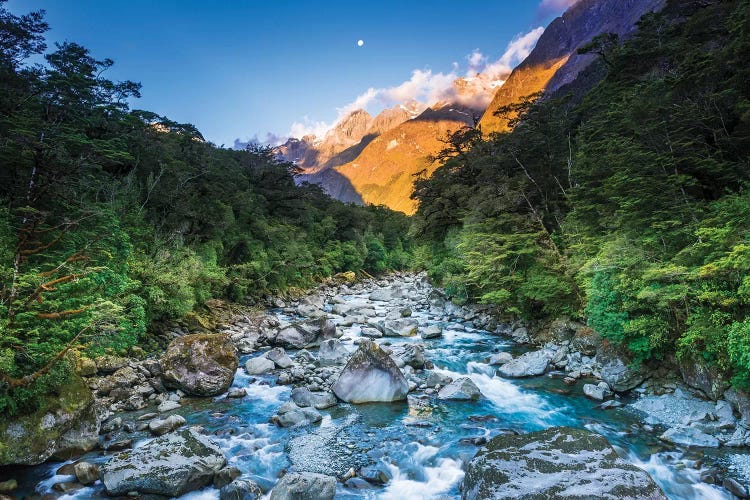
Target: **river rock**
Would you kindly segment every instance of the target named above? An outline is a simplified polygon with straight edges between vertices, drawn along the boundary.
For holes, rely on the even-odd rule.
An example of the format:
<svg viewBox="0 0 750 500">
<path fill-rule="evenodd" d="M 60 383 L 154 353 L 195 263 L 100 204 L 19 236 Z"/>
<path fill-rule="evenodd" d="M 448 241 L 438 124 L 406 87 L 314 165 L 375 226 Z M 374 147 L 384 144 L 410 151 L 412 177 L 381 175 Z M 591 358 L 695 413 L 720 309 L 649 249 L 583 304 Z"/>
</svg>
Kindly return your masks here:
<svg viewBox="0 0 750 500">
<path fill-rule="evenodd" d="M 438 338 L 442 336 L 442 330 L 439 326 L 435 325 L 429 325 L 422 329 L 420 336 L 425 340 L 430 339 Z"/>
<path fill-rule="evenodd" d="M 691 447 L 709 447 L 714 448 L 719 447 L 720 443 L 716 438 L 703 432 L 697 428 L 684 426 L 679 426 L 669 429 L 660 436 L 661 440 L 674 444 Z"/>
<path fill-rule="evenodd" d="M 506 352 L 501 352 L 494 354 L 490 357 L 489 361 L 489 365 L 496 366 L 500 366 L 508 363 L 512 361 L 514 357 L 510 353 Z"/>
<path fill-rule="evenodd" d="M 128 364 L 127 358 L 110 355 L 104 355 L 98 357 L 94 360 L 98 373 L 104 375 L 113 373 L 122 368 Z"/>
<path fill-rule="evenodd" d="M 337 332 L 335 323 L 323 317 L 324 318 L 313 319 L 293 324 L 279 331 L 273 340 L 273 344 L 284 348 L 301 349 L 319 345 L 320 341 L 330 338 L 336 338 L 339 336 Z"/>
<path fill-rule="evenodd" d="M 526 498 L 591 498 L 615 500 L 630 499 L 662 500 L 666 498 L 646 472 L 622 460 L 603 436 L 581 429 L 560 427 L 522 435 L 501 435 L 490 440 L 468 464 L 462 490 L 463 500 L 487 499 L 500 500 Z"/>
<path fill-rule="evenodd" d="M 278 368 L 285 369 L 291 367 L 294 363 L 283 348 L 279 347 L 272 349 L 265 354 L 266 358 L 274 362 L 274 363 Z"/>
<path fill-rule="evenodd" d="M 213 483 L 214 487 L 220 489 L 229 484 L 236 479 L 241 476 L 241 472 L 238 468 L 234 467 L 225 467 L 216 473 L 213 479 Z"/>
<path fill-rule="evenodd" d="M 298 427 L 307 425 L 318 422 L 322 419 L 322 415 L 318 411 L 313 408 L 307 407 L 300 407 L 291 400 L 280 407 L 277 414 L 271 418 L 272 422 L 282 427 Z"/>
<path fill-rule="evenodd" d="M 219 500 L 256 500 L 263 497 L 263 492 L 259 485 L 253 481 L 247 480 L 235 479 L 235 480 L 221 488 L 219 494 Z"/>
<path fill-rule="evenodd" d="M 334 394 L 341 400 L 352 403 L 381 402 L 389 402 L 405 399 L 408 392 L 408 383 L 392 358 L 375 343 L 364 339 L 351 357 L 337 380 L 332 387 Z"/>
<path fill-rule="evenodd" d="M 408 318 L 398 319 L 386 320 L 383 325 L 384 331 L 384 335 L 395 337 L 410 337 L 416 335 L 418 330 L 418 322 L 416 319 Z"/>
<path fill-rule="evenodd" d="M 185 424 L 186 422 L 185 418 L 180 415 L 171 415 L 164 419 L 156 419 L 149 422 L 148 427 L 152 433 L 158 436 L 165 434 Z"/>
<path fill-rule="evenodd" d="M 177 497 L 210 484 L 216 473 L 224 467 L 226 460 L 218 445 L 200 433 L 198 428 L 194 427 L 160 437 L 138 448 L 117 454 L 100 467 L 100 475 L 108 494 L 116 496 L 123 495 L 133 491 L 141 493 Z"/>
<path fill-rule="evenodd" d="M 403 344 L 394 346 L 391 349 L 390 356 L 396 363 L 400 367 L 409 366 L 415 369 L 423 369 L 426 363 L 425 348 L 423 344 Z"/>
<path fill-rule="evenodd" d="M 370 327 L 362 327 L 361 330 L 361 335 L 365 337 L 372 338 L 381 338 L 383 335 L 382 331 L 376 328 Z"/>
<path fill-rule="evenodd" d="M 617 392 L 624 392 L 632 389 L 638 386 L 647 378 L 647 374 L 642 367 L 635 368 L 628 365 L 618 354 L 611 345 L 602 345 L 597 352 L 596 359 L 601 366 L 600 373 L 601 379 L 609 385 L 611 389 Z"/>
<path fill-rule="evenodd" d="M 298 387 L 292 390 L 291 395 L 291 400 L 300 407 L 313 407 L 319 410 L 335 406 L 338 402 L 334 394 L 327 392 L 312 392 L 305 387 Z"/>
<path fill-rule="evenodd" d="M 163 380 L 167 386 L 179 388 L 187 394 L 198 396 L 214 396 L 224 393 L 230 387 L 239 363 L 237 350 L 228 335 L 218 334 L 193 334 L 179 337 L 172 341 L 160 361 Z"/>
<path fill-rule="evenodd" d="M 40 408 L 33 413 L 9 419 L 0 419 L 0 466 L 13 464 L 34 465 L 44 462 L 53 456 L 62 460 L 69 459 L 94 449 L 98 445 L 99 423 L 96 413 L 94 397 L 84 380 L 74 372 L 60 388 L 59 394 L 45 398 L 40 401 Z"/>
<path fill-rule="evenodd" d="M 498 373 L 504 377 L 511 378 L 517 378 L 535 376 L 541 375 L 545 373 L 552 357 L 552 353 L 546 350 L 528 352 L 506 363 L 499 368 Z"/>
<path fill-rule="evenodd" d="M 270 500 L 330 500 L 334 498 L 336 487 L 336 479 L 330 476 L 308 472 L 293 472 L 287 474 L 279 480 L 273 489 L 270 496 Z"/>
<path fill-rule="evenodd" d="M 246 372 L 250 375 L 260 375 L 268 373 L 272 371 L 275 367 L 275 363 L 263 356 L 250 358 L 246 361 L 245 368 Z"/>
<path fill-rule="evenodd" d="M 595 400 L 602 401 L 607 397 L 609 397 L 612 393 L 608 386 L 605 382 L 601 382 L 597 385 L 591 384 L 584 384 L 583 389 L 584 395 L 590 398 Z"/>
<path fill-rule="evenodd" d="M 170 400 L 166 400 L 161 403 L 157 406 L 157 411 L 161 413 L 168 412 L 179 408 L 182 406 L 179 402 Z"/>
<path fill-rule="evenodd" d="M 76 477 L 80 483 L 84 485 L 88 485 L 93 483 L 99 479 L 99 470 L 97 466 L 88 462 L 82 461 L 74 464 L 74 472 Z"/>
<path fill-rule="evenodd" d="M 392 287 L 387 288 L 383 288 L 375 290 L 371 292 L 368 298 L 372 301 L 379 302 L 389 302 L 394 299 L 400 298 L 402 294 L 399 289 Z"/>
<path fill-rule="evenodd" d="M 244 388 L 238 388 L 234 387 L 236 388 L 231 388 L 228 392 L 226 397 L 232 399 L 244 398 L 247 394 L 247 390 Z"/>
<path fill-rule="evenodd" d="M 722 484 L 728 491 L 734 495 L 739 498 L 748 498 L 748 492 L 747 488 L 734 479 L 728 477 L 723 480 Z"/>
<path fill-rule="evenodd" d="M 321 343 L 318 353 L 318 361 L 321 366 L 330 366 L 341 365 L 346 363 L 350 355 L 349 351 L 343 343 L 337 339 L 329 339 L 322 342 Z"/>
<path fill-rule="evenodd" d="M 438 398 L 444 400 L 476 400 L 480 398 L 481 392 L 474 382 L 469 377 L 462 377 L 440 389 L 438 393 Z"/>
</svg>

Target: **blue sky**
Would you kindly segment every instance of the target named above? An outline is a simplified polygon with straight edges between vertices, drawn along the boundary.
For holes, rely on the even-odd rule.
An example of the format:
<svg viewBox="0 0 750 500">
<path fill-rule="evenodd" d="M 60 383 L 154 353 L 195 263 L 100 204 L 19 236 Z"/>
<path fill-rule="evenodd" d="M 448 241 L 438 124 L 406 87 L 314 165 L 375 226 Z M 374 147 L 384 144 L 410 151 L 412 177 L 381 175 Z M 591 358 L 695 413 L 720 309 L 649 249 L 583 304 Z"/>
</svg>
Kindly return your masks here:
<svg viewBox="0 0 750 500">
<path fill-rule="evenodd" d="M 396 87 L 416 75 L 433 82 L 435 75 L 464 75 L 468 65 L 467 56 L 478 49 L 488 63 L 499 59 L 513 39 L 549 22 L 571 0 L 397 1 L 289 1 L 97 0 L 9 0 L 5 7 L 17 14 L 44 8 L 51 28 L 47 41 L 75 41 L 89 48 L 96 58 L 112 58 L 116 64 L 108 73 L 109 79 L 141 81 L 143 97 L 133 102 L 133 107 L 150 110 L 180 122 L 194 123 L 210 141 L 231 146 L 235 139 L 266 138 L 266 134 L 287 135 L 296 121 L 296 130 L 321 130 L 337 120 L 341 109 L 369 90 Z M 386 104 L 375 98 L 368 109 L 374 112 Z"/>
</svg>

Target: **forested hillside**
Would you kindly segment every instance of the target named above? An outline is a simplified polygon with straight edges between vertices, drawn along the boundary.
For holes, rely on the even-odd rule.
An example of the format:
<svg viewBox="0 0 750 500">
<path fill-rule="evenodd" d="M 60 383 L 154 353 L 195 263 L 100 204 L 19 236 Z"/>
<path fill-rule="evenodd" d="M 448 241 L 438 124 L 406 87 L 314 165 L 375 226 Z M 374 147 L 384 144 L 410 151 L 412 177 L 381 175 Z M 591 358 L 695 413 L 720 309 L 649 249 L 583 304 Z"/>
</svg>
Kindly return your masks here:
<svg viewBox="0 0 750 500">
<path fill-rule="evenodd" d="M 433 178 L 418 180 L 414 197 L 420 202 L 415 232 L 430 243 L 419 256 L 435 278 L 458 299 L 500 305 L 502 310 L 532 319 L 569 315 L 584 318 L 599 335 L 627 347 L 636 362 L 660 361 L 676 353 L 678 359 L 716 366 L 733 374 L 735 383 L 750 385 L 750 113 L 750 4 L 746 1 L 705 1 L 671 0 L 660 14 L 649 14 L 640 21 L 638 34 L 624 41 L 605 33 L 581 50 L 598 55 L 598 61 L 571 84 L 551 96 L 531 96 L 498 112 L 512 118 L 513 131 L 483 139 L 481 130 L 467 128 L 454 135 Z"/>
<path fill-rule="evenodd" d="M 127 106 L 139 96 L 140 84 L 107 80 L 106 71 L 114 62 L 97 58 L 77 43 L 63 43 L 47 51 L 43 37 L 48 28 L 41 11 L 18 17 L 3 9 L 0 1 L 0 299 L 0 416 L 32 410 L 41 395 L 64 383 L 67 363 L 59 361 L 72 349 L 92 356 L 108 349 L 123 353 L 144 338 L 153 322 L 179 318 L 213 297 L 242 301 L 295 286 L 307 286 L 324 277 L 343 271 L 375 273 L 407 266 L 407 217 L 385 209 L 358 207 L 331 200 L 316 186 L 295 187 L 288 164 L 277 162 L 270 151 L 258 148 L 238 151 L 219 148 L 205 141 L 195 127 Z M 46 63 L 32 64 L 42 55 Z"/>
</svg>

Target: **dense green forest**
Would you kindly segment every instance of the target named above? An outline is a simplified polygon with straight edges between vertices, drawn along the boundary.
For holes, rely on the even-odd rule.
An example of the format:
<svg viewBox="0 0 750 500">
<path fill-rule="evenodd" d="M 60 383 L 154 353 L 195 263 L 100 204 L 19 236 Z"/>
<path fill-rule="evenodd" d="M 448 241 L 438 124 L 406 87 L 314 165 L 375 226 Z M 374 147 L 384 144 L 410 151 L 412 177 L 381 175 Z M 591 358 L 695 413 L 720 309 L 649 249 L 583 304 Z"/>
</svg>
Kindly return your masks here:
<svg viewBox="0 0 750 500">
<path fill-rule="evenodd" d="M 736 383 L 750 385 L 750 73 L 750 1 L 698 2 L 671 0 L 662 12 L 643 17 L 637 35 L 624 41 L 603 34 L 581 51 L 597 54 L 598 61 L 572 85 L 548 97 L 530 96 L 519 104 L 499 111 L 513 117 L 513 131 L 483 138 L 480 130 L 466 129 L 452 136 L 442 156 L 447 159 L 431 179 L 418 179 L 414 196 L 421 202 L 415 223 L 416 232 L 430 244 L 419 251 L 419 259 L 456 299 L 500 305 L 504 310 L 530 319 L 566 315 L 585 319 L 598 334 L 629 349 L 635 362 L 657 361 L 673 354 L 684 360 L 704 361 L 731 372 Z"/>
<path fill-rule="evenodd" d="M 0 294 L 0 415 L 32 410 L 41 393 L 54 391 L 65 379 L 69 349 L 91 356 L 108 350 L 123 353 L 144 338 L 154 322 L 179 318 L 214 297 L 242 302 L 294 286 L 310 286 L 320 279 L 342 271 L 376 273 L 408 266 L 407 217 L 380 207 L 359 207 L 334 201 L 313 185 L 295 186 L 289 164 L 279 163 L 268 149 L 252 148 L 242 151 L 219 148 L 205 141 L 195 126 L 176 123 L 148 111 L 131 110 L 127 104 L 139 96 L 140 85 L 131 81 L 113 82 L 104 77 L 113 61 L 96 59 L 84 46 L 65 42 L 48 51 L 43 38 L 48 28 L 42 11 L 15 17 L 0 4 Z"/>
</svg>

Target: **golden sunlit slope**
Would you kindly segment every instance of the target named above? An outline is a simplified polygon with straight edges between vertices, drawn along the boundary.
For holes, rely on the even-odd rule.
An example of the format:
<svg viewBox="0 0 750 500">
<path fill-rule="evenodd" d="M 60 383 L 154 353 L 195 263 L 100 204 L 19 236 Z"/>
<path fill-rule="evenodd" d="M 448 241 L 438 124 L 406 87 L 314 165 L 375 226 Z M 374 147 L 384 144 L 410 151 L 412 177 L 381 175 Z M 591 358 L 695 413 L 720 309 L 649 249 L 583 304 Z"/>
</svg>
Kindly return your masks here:
<svg viewBox="0 0 750 500">
<path fill-rule="evenodd" d="M 336 168 L 337 172 L 347 179 L 365 203 L 388 206 L 389 208 L 411 214 L 416 211 L 416 203 L 410 197 L 412 193 L 415 174 L 425 169 L 430 176 L 437 166 L 429 161 L 429 157 L 434 155 L 444 148 L 445 144 L 441 142 L 450 132 L 455 131 L 466 125 L 466 111 L 454 107 L 443 110 L 429 110 L 416 119 L 407 121 L 382 134 L 370 142 L 354 160 Z"/>
<path fill-rule="evenodd" d="M 637 28 L 636 23 L 645 13 L 660 9 L 664 6 L 665 0 L 580 0 L 548 26 L 538 41 L 535 48 L 523 62 L 516 67 L 504 85 L 497 90 L 493 99 L 481 119 L 480 126 L 485 134 L 507 130 L 507 118 L 500 118 L 493 114 L 503 107 L 517 102 L 522 98 L 541 91 L 552 92 L 573 81 L 580 72 L 594 60 L 593 56 L 588 54 L 582 55 L 577 53 L 578 49 L 589 42 L 596 36 L 603 33 L 613 33 L 623 37 L 631 33 Z"/>
</svg>

